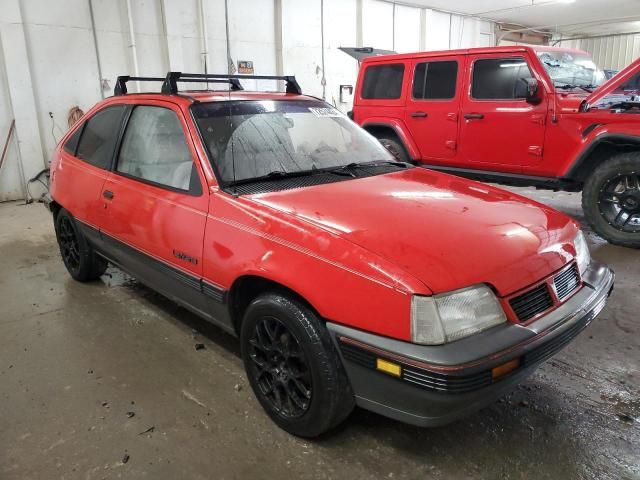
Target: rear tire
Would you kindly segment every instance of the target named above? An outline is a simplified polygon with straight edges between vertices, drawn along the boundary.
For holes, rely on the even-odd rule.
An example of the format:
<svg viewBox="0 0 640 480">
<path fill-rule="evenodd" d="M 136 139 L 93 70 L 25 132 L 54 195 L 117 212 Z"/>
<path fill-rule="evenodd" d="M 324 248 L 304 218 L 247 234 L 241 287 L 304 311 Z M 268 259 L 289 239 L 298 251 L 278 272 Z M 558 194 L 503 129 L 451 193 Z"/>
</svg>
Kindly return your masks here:
<svg viewBox="0 0 640 480">
<path fill-rule="evenodd" d="M 302 302 L 284 294 L 268 293 L 258 297 L 249 305 L 244 316 L 240 335 L 243 361 L 251 387 L 265 411 L 278 426 L 291 434 L 303 437 L 315 437 L 333 428 L 343 421 L 352 411 L 355 401 L 350 385 L 327 329 L 314 312 Z"/>
<path fill-rule="evenodd" d="M 640 249 L 640 152 L 628 152 L 613 156 L 597 167 L 585 183 L 582 194 L 582 206 L 587 220 L 592 229 L 602 237 L 612 244 Z"/>
<path fill-rule="evenodd" d="M 55 217 L 55 226 L 56 236 L 65 267 L 73 278 L 78 281 L 85 282 L 97 279 L 104 273 L 107 267 L 107 262 L 96 254 L 88 242 L 79 229 L 74 219 L 67 210 L 61 209 Z"/>
<path fill-rule="evenodd" d="M 378 140 L 398 161 L 408 163 L 412 163 L 410 158 L 401 142 L 396 139 L 384 137 L 380 137 Z"/>
</svg>

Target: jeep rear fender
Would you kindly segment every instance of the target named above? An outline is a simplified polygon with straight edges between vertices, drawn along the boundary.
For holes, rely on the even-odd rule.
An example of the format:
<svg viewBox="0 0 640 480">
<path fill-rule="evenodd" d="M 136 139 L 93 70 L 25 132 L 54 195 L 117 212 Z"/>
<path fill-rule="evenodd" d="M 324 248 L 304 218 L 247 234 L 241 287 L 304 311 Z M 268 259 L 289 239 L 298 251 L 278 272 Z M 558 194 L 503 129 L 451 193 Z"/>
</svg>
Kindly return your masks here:
<svg viewBox="0 0 640 480">
<path fill-rule="evenodd" d="M 569 165 L 563 177 L 580 181 L 584 181 L 589 174 L 601 163 L 614 154 L 635 149 L 640 150 L 640 133 L 636 124 L 629 123 L 619 124 L 593 124 L 588 126 L 583 133 L 584 137 L 581 149 L 573 162 Z"/>
<path fill-rule="evenodd" d="M 417 160 L 422 158 L 417 146 L 409 133 L 407 128 L 401 120 L 385 118 L 370 117 L 361 125 L 364 129 L 369 131 L 373 129 L 384 128 L 388 128 L 394 131 L 395 133 L 404 145 L 411 159 Z"/>
</svg>

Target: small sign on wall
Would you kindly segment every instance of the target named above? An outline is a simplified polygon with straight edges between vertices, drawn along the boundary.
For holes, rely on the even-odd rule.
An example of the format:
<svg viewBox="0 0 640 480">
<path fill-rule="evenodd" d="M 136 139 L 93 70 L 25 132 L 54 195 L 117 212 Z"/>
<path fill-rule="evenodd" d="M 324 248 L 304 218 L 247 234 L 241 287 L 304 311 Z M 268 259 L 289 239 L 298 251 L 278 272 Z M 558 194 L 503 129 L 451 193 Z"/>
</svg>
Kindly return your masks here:
<svg viewBox="0 0 640 480">
<path fill-rule="evenodd" d="M 241 74 L 248 74 L 253 75 L 254 73 L 254 69 L 253 62 L 251 61 L 242 61 L 238 60 L 238 73 Z"/>
</svg>

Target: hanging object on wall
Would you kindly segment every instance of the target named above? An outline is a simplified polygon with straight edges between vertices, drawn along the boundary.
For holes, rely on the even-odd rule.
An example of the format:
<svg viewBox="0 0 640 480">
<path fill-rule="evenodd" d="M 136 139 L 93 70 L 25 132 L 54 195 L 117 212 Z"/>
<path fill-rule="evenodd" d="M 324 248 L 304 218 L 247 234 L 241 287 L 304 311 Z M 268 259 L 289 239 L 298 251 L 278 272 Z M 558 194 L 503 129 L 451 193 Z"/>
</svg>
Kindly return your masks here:
<svg viewBox="0 0 640 480">
<path fill-rule="evenodd" d="M 74 106 L 69 110 L 68 117 L 68 127 L 71 128 L 84 114 L 84 113 L 80 108 L 79 106 Z"/>
<path fill-rule="evenodd" d="M 238 73 L 241 74 L 248 74 L 252 75 L 255 73 L 254 70 L 253 61 L 244 61 L 238 60 Z"/>
</svg>

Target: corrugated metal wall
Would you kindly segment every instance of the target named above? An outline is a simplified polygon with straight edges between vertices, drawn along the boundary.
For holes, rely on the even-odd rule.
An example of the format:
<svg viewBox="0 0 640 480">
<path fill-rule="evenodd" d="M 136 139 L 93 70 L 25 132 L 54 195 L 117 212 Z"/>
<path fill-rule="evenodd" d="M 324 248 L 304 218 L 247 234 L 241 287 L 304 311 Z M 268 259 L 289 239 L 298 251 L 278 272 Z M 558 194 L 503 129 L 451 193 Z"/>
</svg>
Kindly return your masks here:
<svg viewBox="0 0 640 480">
<path fill-rule="evenodd" d="M 559 46 L 578 48 L 589 52 L 598 66 L 604 69 L 620 70 L 627 65 L 640 56 L 640 34 L 624 35 L 566 41 L 562 41 Z"/>
</svg>

